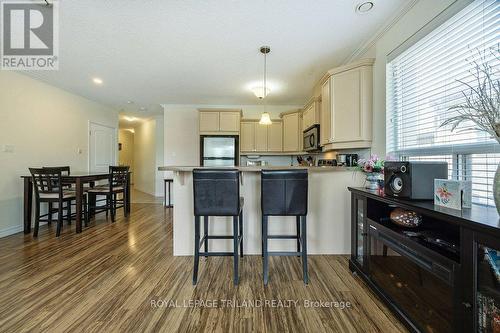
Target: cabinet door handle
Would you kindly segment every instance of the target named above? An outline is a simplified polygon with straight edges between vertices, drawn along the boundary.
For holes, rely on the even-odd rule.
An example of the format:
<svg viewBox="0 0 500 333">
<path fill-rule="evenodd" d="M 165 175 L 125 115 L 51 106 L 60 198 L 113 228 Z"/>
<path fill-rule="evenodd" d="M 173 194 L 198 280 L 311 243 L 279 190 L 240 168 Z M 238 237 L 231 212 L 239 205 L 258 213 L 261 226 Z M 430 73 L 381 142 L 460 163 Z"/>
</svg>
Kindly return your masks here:
<svg viewBox="0 0 500 333">
<path fill-rule="evenodd" d="M 467 308 L 468 309 L 469 309 L 473 306 L 468 302 L 462 302 L 463 306 Z"/>
</svg>

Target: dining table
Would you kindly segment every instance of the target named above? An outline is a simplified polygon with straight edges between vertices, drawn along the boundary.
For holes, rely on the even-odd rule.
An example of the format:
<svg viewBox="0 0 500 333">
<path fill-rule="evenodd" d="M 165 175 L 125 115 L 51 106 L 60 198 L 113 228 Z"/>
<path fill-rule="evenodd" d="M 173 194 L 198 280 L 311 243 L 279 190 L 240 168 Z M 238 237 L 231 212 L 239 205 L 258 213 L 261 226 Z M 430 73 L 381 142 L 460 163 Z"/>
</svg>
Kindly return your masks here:
<svg viewBox="0 0 500 333">
<path fill-rule="evenodd" d="M 82 222 L 84 187 L 87 183 L 92 188 L 97 181 L 106 180 L 110 178 L 110 172 L 76 172 L 69 175 L 62 175 L 61 180 L 64 185 L 75 185 L 76 207 L 76 233 L 82 233 Z M 23 210 L 24 216 L 24 233 L 26 234 L 31 233 L 33 196 L 33 183 L 31 174 L 26 176 L 21 176 L 24 182 L 24 206 Z M 125 193 L 126 208 L 127 214 L 130 213 L 130 171 L 127 178 L 127 187 Z"/>
</svg>

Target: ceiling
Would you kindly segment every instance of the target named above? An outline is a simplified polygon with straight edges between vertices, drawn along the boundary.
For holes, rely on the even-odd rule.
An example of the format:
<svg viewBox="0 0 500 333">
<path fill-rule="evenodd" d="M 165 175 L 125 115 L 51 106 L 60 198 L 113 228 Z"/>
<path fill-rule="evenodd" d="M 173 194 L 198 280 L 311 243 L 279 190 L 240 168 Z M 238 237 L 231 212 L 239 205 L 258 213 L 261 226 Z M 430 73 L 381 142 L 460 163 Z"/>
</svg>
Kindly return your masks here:
<svg viewBox="0 0 500 333">
<path fill-rule="evenodd" d="M 257 104 L 257 99 L 249 89 L 262 81 L 263 57 L 259 51 L 261 45 L 271 45 L 271 52 L 268 56 L 268 81 L 272 90 L 268 98 L 268 104 L 303 104 L 310 95 L 313 85 L 329 69 L 340 64 L 372 36 L 410 0 L 375 0 L 375 8 L 367 14 L 357 14 L 354 9 L 361 0 L 255 0 L 251 1 L 235 0 L 153 0 L 149 1 L 88 0 L 84 1 L 60 1 L 60 57 L 59 71 L 28 72 L 29 75 L 70 91 L 130 113 L 138 111 L 141 106 L 147 108 L 146 114 L 159 112 L 162 104 Z M 91 81 L 96 76 L 104 81 L 100 87 Z"/>
</svg>

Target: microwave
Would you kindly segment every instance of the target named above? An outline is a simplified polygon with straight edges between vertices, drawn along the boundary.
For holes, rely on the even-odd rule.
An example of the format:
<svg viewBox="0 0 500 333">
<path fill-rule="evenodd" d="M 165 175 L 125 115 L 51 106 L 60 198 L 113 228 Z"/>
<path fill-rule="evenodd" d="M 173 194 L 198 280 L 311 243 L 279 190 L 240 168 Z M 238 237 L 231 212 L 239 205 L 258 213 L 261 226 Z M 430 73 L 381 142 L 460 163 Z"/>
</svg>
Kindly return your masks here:
<svg viewBox="0 0 500 333">
<path fill-rule="evenodd" d="M 303 147 L 304 151 L 316 151 L 320 150 L 320 145 L 319 124 L 315 124 L 303 131 Z"/>
</svg>

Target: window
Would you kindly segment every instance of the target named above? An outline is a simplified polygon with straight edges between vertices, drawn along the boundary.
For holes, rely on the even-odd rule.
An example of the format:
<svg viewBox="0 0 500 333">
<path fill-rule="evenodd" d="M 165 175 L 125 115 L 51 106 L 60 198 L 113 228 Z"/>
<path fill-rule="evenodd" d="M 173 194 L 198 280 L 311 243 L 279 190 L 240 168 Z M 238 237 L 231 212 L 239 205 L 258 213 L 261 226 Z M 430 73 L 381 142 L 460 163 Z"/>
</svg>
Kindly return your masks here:
<svg viewBox="0 0 500 333">
<path fill-rule="evenodd" d="M 500 58 L 492 51 L 500 48 L 500 1 L 490 0 L 476 0 L 419 41 L 398 55 L 387 64 L 387 153 L 408 160 L 439 160 L 448 162 L 450 178 L 472 180 L 473 184 L 473 202 L 478 204 L 493 205 L 492 190 L 493 178 L 500 159 L 500 144 L 486 133 L 475 130 L 473 123 L 463 123 L 456 131 L 451 131 L 451 126 L 440 126 L 443 122 L 457 113 L 448 110 L 450 106 L 465 102 L 463 91 L 467 90 L 465 83 L 473 87 L 477 85 L 475 77 L 471 74 L 471 60 L 486 61 L 491 65 L 497 76 L 500 71 Z"/>
</svg>

